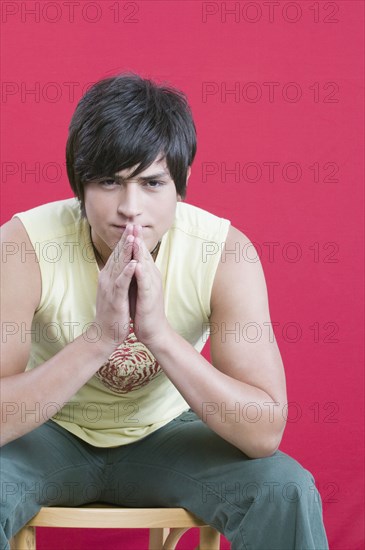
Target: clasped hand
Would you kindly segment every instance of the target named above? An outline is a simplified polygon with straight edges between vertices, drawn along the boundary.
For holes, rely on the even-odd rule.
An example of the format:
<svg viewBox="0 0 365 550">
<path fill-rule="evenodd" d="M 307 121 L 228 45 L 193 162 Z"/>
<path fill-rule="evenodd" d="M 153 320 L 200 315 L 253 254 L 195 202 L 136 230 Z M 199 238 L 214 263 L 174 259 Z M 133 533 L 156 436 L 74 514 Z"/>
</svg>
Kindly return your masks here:
<svg viewBox="0 0 365 550">
<path fill-rule="evenodd" d="M 168 324 L 165 314 L 161 276 L 146 245 L 142 236 L 142 226 L 128 224 L 120 240 L 108 259 L 104 267 L 100 272 L 96 304 L 96 321 L 101 328 L 101 337 L 106 344 L 114 347 L 125 340 L 129 332 L 129 322 L 132 318 L 137 339 L 147 346 L 160 336 L 162 331 Z"/>
</svg>

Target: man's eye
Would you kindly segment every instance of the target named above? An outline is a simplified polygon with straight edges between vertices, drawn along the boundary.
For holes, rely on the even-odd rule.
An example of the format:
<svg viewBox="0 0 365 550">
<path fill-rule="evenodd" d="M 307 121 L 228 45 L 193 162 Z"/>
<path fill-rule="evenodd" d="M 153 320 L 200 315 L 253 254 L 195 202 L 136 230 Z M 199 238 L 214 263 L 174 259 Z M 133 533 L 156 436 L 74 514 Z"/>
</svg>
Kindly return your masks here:
<svg viewBox="0 0 365 550">
<path fill-rule="evenodd" d="M 115 180 L 111 179 L 105 179 L 107 180 L 103 180 L 99 183 L 102 183 L 100 184 L 106 187 L 111 187 L 118 184 Z"/>
<path fill-rule="evenodd" d="M 150 180 L 146 182 L 146 184 L 147 186 L 153 188 L 157 188 L 163 185 L 163 183 L 156 180 Z"/>
</svg>

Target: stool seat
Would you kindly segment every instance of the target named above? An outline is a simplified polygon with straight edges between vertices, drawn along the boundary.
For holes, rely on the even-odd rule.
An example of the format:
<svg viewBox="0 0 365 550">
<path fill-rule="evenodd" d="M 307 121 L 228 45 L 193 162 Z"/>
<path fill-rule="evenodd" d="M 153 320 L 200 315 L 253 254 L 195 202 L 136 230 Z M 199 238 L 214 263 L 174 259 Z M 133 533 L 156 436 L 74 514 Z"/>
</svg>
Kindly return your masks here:
<svg viewBox="0 0 365 550">
<path fill-rule="evenodd" d="M 199 550 L 220 550 L 220 536 L 217 531 L 183 508 L 125 508 L 97 503 L 78 507 L 43 507 L 19 532 L 12 540 L 11 545 L 12 550 L 36 550 L 35 527 L 82 528 L 148 528 L 150 532 L 148 550 L 174 550 L 179 540 L 186 531 L 193 527 L 200 527 L 200 539 Z"/>
</svg>

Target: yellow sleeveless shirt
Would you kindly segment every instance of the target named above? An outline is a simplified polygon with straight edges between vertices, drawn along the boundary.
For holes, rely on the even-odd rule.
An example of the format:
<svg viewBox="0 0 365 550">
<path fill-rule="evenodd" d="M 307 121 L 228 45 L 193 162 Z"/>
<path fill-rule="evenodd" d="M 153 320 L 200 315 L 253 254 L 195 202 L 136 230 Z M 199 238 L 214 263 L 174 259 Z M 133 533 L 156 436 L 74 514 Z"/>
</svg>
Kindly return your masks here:
<svg viewBox="0 0 365 550">
<path fill-rule="evenodd" d="M 88 328 L 93 323 L 99 270 L 95 258 L 90 238 L 90 227 L 86 219 L 81 216 L 77 199 L 68 199 L 43 205 L 16 215 L 23 223 L 37 255 L 41 273 L 42 289 L 40 305 L 34 315 L 31 334 L 32 344 L 27 370 L 34 368 L 48 360 L 80 334 L 88 337 Z M 167 377 L 149 350 L 135 338 L 131 322 L 128 337 L 113 353 L 90 380 L 51 419 L 90 444 L 99 447 L 112 447 L 131 443 L 155 431 L 190 407 Z M 191 205 L 178 202 L 173 226 L 163 235 L 156 262 L 162 277 L 166 315 L 171 327 L 200 352 L 208 336 L 211 291 L 220 256 L 221 248 L 226 239 L 230 222 Z M 98 336 L 90 331 L 90 340 Z"/>
</svg>

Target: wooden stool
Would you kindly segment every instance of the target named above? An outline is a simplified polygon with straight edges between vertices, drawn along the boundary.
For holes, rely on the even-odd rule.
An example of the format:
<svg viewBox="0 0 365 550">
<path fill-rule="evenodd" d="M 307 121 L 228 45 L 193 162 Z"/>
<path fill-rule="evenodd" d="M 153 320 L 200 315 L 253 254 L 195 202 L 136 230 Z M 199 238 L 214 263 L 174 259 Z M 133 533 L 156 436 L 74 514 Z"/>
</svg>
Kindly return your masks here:
<svg viewBox="0 0 365 550">
<path fill-rule="evenodd" d="M 220 534 L 213 528 L 209 526 L 189 512 L 182 508 L 123 508 L 99 504 L 93 504 L 74 508 L 70 507 L 43 507 L 14 537 L 11 542 L 11 550 L 36 550 L 35 527 L 92 528 L 149 528 L 150 532 L 148 550 L 174 550 L 181 536 L 191 527 L 200 527 L 200 539 L 199 550 L 220 550 Z"/>
</svg>

